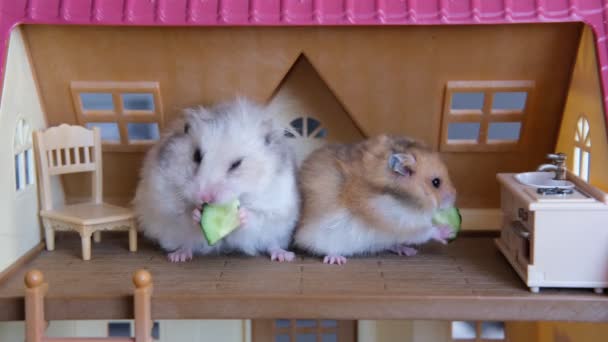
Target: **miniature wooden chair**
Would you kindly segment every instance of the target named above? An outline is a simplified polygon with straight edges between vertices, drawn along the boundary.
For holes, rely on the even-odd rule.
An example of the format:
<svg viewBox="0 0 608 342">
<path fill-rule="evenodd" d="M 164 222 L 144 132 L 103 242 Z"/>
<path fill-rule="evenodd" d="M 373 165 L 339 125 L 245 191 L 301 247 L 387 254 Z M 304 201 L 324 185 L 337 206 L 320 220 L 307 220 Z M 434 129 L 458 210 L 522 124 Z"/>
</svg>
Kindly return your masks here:
<svg viewBox="0 0 608 342">
<path fill-rule="evenodd" d="M 101 231 L 129 231 L 129 250 L 134 253 L 137 249 L 137 235 L 135 219 L 132 210 L 103 203 L 102 198 L 102 158 L 100 133 L 98 127 L 91 130 L 78 126 L 62 125 L 50 128 L 43 132 L 39 131 L 34 132 L 34 140 L 40 183 L 40 189 L 42 209 L 40 213 L 44 227 L 47 250 L 54 251 L 54 237 L 55 231 L 75 231 L 80 234 L 82 242 L 82 256 L 84 260 L 91 260 L 91 234 L 98 243 L 101 239 Z M 78 172 L 92 172 L 92 201 L 88 202 L 54 208 L 52 198 L 51 176 L 74 173 Z"/>
<path fill-rule="evenodd" d="M 105 341 L 112 342 L 152 342 L 151 336 L 153 323 L 151 319 L 151 298 L 153 289 L 152 278 L 149 272 L 145 270 L 136 271 L 133 276 L 133 282 L 135 286 L 134 297 L 134 307 L 135 337 L 131 338 L 127 337 L 123 338 L 111 337 L 113 338 L 52 338 L 44 336 L 47 324 L 44 314 L 44 298 L 48 289 L 48 284 L 44 282 L 43 274 L 37 270 L 30 270 L 25 277 L 25 323 L 26 337 L 25 342 L 63 342 L 67 341 L 76 342 L 91 342 L 96 341 L 101 342 Z"/>
</svg>

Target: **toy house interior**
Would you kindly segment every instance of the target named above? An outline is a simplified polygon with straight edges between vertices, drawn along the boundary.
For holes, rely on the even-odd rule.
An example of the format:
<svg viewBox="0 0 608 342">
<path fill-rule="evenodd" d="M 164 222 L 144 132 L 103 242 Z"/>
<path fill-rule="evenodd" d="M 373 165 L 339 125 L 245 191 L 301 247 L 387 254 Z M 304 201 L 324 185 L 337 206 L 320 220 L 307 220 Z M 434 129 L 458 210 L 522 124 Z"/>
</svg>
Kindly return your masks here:
<svg viewBox="0 0 608 342">
<path fill-rule="evenodd" d="M 431 1 L 446 19 L 425 23 L 423 13 L 412 10 L 400 25 L 385 25 L 374 17 L 360 25 L 323 25 L 322 21 L 288 23 L 288 8 L 276 25 L 213 25 L 220 8 L 206 9 L 219 1 L 176 1 L 175 8 L 162 10 L 168 1 L 127 1 L 118 19 L 111 19 L 113 11 L 89 0 L 86 9 L 73 1 L 16 1 L 21 7 L 0 1 L 5 48 L 0 113 L 0 269 L 0 340 L 52 341 L 52 337 L 124 337 L 120 341 L 422 341 L 601 341 L 608 333 L 608 187 L 608 125 L 604 108 L 606 52 L 598 30 L 577 11 L 568 11 L 563 20 L 536 20 L 550 13 L 550 4 L 526 21 L 492 20 L 478 26 L 479 12 L 468 7 L 471 20 L 452 25 L 440 9 L 446 1 Z M 180 265 L 168 262 L 160 248 L 135 233 L 131 207 L 144 155 L 184 108 L 230 100 L 238 94 L 268 105 L 283 127 L 300 163 L 312 150 L 329 143 L 351 143 L 383 133 L 407 135 L 425 142 L 444 159 L 456 188 L 463 225 L 461 234 L 447 246 L 430 243 L 411 259 L 387 254 L 354 258 L 340 267 L 322 264 L 315 258 L 299 254 L 293 263 L 272 263 L 264 257 L 224 256 L 201 257 Z M 90 129 L 90 143 L 60 152 L 44 131 L 67 124 Z M 50 209 L 81 204 L 72 214 L 86 217 L 60 228 L 63 216 Z M 89 220 L 89 207 L 104 203 L 112 221 Z M 270 1 L 277 4 L 314 3 L 329 14 L 332 1 Z M 582 1 L 591 15 L 603 14 L 604 1 Z M 85 227 L 102 223 L 104 230 L 116 221 L 124 232 L 101 232 Z M 187 3 L 186 23 L 175 19 Z M 130 275 L 144 268 L 148 273 L 137 273 L 135 292 Z M 350 1 L 335 1 L 360 14 Z M 416 12 L 422 25 L 409 25 Z M 77 173 L 62 174 L 61 166 Z M 501 11 L 504 18 L 518 11 Z M 153 293 L 143 291 L 151 281 Z M 215 13 L 208 23 L 204 13 Z"/>
</svg>

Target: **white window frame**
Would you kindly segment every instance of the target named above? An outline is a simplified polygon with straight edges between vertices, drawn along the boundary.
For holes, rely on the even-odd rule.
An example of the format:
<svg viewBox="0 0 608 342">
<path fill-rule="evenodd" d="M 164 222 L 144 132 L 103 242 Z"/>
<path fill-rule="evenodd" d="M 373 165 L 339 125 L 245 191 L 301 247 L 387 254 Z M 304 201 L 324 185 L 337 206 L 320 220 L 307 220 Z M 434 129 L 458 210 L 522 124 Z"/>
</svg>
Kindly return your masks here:
<svg viewBox="0 0 608 342">
<path fill-rule="evenodd" d="M 588 118 L 582 113 L 578 118 L 576 122 L 574 137 L 573 161 L 573 165 L 572 169 L 574 174 L 578 176 L 588 183 L 590 174 L 591 152 L 591 127 Z"/>
<path fill-rule="evenodd" d="M 324 126 L 322 121 L 315 117 L 306 115 L 297 115 L 294 119 L 290 120 L 288 127 L 285 128 L 286 134 L 288 138 L 309 139 L 326 139 L 327 135 L 327 130 Z M 309 130 L 308 119 L 318 122 L 318 126 L 313 130 Z M 301 134 L 296 128 L 293 123 L 298 119 L 302 120 Z"/>
<path fill-rule="evenodd" d="M 535 85 L 534 81 L 523 80 L 525 81 L 451 81 L 447 83 L 443 107 L 440 139 L 439 146 L 441 152 L 502 152 L 518 150 L 524 137 L 526 123 Z M 524 108 L 511 110 L 493 109 L 494 94 L 505 92 L 527 92 Z M 508 123 L 516 122 L 521 124 L 518 141 L 507 140 L 488 140 L 489 127 L 491 123 Z M 478 123 L 480 127 L 477 139 L 471 140 L 448 140 L 448 131 L 450 123 Z M 469 110 L 465 109 L 452 109 L 452 98 L 455 93 L 483 93 L 484 97 L 482 108 Z"/>
<path fill-rule="evenodd" d="M 13 161 L 14 165 L 13 169 L 15 173 L 13 177 L 16 184 L 14 188 L 17 193 L 20 193 L 29 188 L 36 183 L 36 172 L 35 159 L 33 154 L 32 133 L 31 126 L 27 120 L 22 116 L 18 116 L 15 126 L 13 141 Z"/>
<path fill-rule="evenodd" d="M 110 141 L 102 141 L 103 151 L 124 152 L 139 152 L 147 150 L 157 140 L 130 140 L 128 133 L 128 123 L 156 123 L 160 134 L 164 125 L 162 105 L 160 94 L 160 88 L 158 82 L 81 81 L 73 81 L 71 85 L 71 92 L 78 123 L 86 127 L 86 123 L 115 123 L 119 129 L 120 140 L 116 142 Z M 85 110 L 81 98 L 80 93 L 103 93 L 112 95 L 113 110 Z M 146 94 L 152 94 L 154 101 L 154 109 L 150 111 L 144 110 L 128 110 L 124 108 L 122 95 L 131 93 Z"/>
</svg>

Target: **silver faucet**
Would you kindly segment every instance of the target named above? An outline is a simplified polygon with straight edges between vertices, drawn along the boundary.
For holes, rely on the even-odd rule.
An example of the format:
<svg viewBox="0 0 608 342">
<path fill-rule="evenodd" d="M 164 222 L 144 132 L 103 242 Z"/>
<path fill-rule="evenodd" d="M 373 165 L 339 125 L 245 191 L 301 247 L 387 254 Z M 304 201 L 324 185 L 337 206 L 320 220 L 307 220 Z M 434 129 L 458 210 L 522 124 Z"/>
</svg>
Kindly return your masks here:
<svg viewBox="0 0 608 342">
<path fill-rule="evenodd" d="M 555 174 L 554 180 L 566 180 L 566 164 L 565 166 L 566 155 L 563 153 L 552 153 L 547 155 L 547 159 L 551 160 L 551 163 L 543 164 L 538 167 L 537 171 L 553 171 Z"/>
</svg>

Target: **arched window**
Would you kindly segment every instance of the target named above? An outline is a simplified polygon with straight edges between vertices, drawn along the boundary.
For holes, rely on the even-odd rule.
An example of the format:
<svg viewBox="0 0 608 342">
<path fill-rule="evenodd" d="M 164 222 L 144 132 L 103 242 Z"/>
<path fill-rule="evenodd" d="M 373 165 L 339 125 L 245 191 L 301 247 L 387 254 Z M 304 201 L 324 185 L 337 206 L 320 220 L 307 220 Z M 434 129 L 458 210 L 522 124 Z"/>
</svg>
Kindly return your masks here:
<svg viewBox="0 0 608 342">
<path fill-rule="evenodd" d="M 292 138 L 298 137 L 305 138 L 325 138 L 327 134 L 326 129 L 322 127 L 321 122 L 315 118 L 303 116 L 295 119 L 290 122 L 290 127 L 285 130 L 285 136 Z"/>
<path fill-rule="evenodd" d="M 14 140 L 14 162 L 16 191 L 19 191 L 24 189 L 35 182 L 35 169 L 32 145 L 32 134 L 30 126 L 25 119 L 22 118 L 18 120 L 15 131 Z"/>
<path fill-rule="evenodd" d="M 573 168 L 573 172 L 587 182 L 589 178 L 590 162 L 591 146 L 590 127 L 589 122 L 585 116 L 581 115 L 577 122 L 574 140 Z"/>
</svg>

